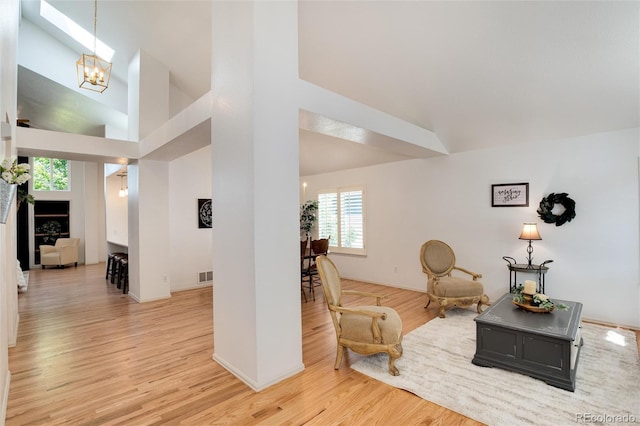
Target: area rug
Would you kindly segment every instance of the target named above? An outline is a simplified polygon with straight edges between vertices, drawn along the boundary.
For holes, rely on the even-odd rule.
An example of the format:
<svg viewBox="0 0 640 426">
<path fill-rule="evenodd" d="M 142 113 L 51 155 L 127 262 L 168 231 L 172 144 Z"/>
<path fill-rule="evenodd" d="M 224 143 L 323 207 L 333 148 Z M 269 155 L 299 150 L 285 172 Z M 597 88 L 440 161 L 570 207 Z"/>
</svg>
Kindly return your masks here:
<svg viewBox="0 0 640 426">
<path fill-rule="evenodd" d="M 21 272 L 20 270 L 19 273 L 17 277 L 18 279 L 18 292 L 26 292 L 28 288 L 29 280 L 29 271 Z"/>
<path fill-rule="evenodd" d="M 575 393 L 560 389 L 524 375 L 499 369 L 476 366 L 471 362 L 476 348 L 474 310 L 454 309 L 447 313 L 447 319 L 436 318 L 405 336 L 403 340 L 403 356 L 394 363 L 400 371 L 400 376 L 393 377 L 388 373 L 387 354 L 379 354 L 363 358 L 352 365 L 353 369 L 397 388 L 406 390 L 418 396 L 483 423 L 494 426 L 531 424 L 540 425 L 640 423 L 640 365 L 635 334 L 630 331 L 583 323 L 583 346 L 579 355 Z"/>
</svg>

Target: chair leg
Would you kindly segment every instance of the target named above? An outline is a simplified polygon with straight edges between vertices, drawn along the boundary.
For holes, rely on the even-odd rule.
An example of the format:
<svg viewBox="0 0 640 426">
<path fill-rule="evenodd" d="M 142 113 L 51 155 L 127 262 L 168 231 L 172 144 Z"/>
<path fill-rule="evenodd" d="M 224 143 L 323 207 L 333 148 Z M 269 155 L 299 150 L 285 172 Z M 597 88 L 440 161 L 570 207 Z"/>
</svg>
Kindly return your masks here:
<svg viewBox="0 0 640 426">
<path fill-rule="evenodd" d="M 488 296 L 483 294 L 477 304 L 477 311 L 479 314 L 482 313 L 482 309 L 480 308 L 484 305 L 488 306 L 490 305 Z"/>
<path fill-rule="evenodd" d="M 337 350 L 336 361 L 334 367 L 335 370 L 338 370 L 340 367 L 344 353 L 346 349 L 346 348 L 339 344 L 337 346 Z"/>
<path fill-rule="evenodd" d="M 389 373 L 394 376 L 398 376 L 400 374 L 399 371 L 395 365 L 395 360 L 399 358 L 402 354 L 403 351 L 400 343 L 389 350 L 389 360 L 388 365 L 389 369 Z"/>
<path fill-rule="evenodd" d="M 105 275 L 105 279 L 106 281 L 109 277 L 109 273 L 112 265 L 113 260 L 113 256 L 114 255 L 110 254 L 108 256 Z"/>
<path fill-rule="evenodd" d="M 127 294 L 128 292 L 129 287 L 128 274 L 128 262 L 123 268 L 123 282 L 122 286 L 123 294 Z"/>
<path fill-rule="evenodd" d="M 427 302 L 425 306 L 424 307 L 425 309 L 428 308 L 431 302 L 431 300 L 427 295 Z"/>
<path fill-rule="evenodd" d="M 111 277 L 110 281 L 112 284 L 116 283 L 116 277 L 118 273 L 119 265 L 119 257 L 115 257 L 113 261 L 111 273 Z"/>
<path fill-rule="evenodd" d="M 315 303 L 315 294 L 314 287 L 313 278 L 311 275 L 309 278 L 309 284 L 310 292 L 312 296 L 312 299 Z"/>
<path fill-rule="evenodd" d="M 444 318 L 446 317 L 445 308 L 446 305 L 444 304 L 440 304 L 440 308 L 439 315 L 440 318 Z"/>
</svg>

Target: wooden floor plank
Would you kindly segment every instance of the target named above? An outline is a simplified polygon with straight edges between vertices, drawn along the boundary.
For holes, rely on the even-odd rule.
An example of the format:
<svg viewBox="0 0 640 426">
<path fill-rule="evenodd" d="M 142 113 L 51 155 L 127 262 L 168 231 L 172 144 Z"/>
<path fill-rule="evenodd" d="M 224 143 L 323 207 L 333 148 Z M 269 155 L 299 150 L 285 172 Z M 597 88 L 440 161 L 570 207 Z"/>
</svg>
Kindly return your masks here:
<svg viewBox="0 0 640 426">
<path fill-rule="evenodd" d="M 211 359 L 213 353 L 212 288 L 208 287 L 174 293 L 170 299 L 137 304 L 104 279 L 105 264 L 30 271 L 29 291 L 19 294 L 20 320 L 17 345 L 9 350 L 9 366 L 12 376 L 5 425 L 208 425 L 219 424 L 242 425 L 289 425 L 372 424 L 475 425 L 479 423 L 406 392 L 376 381 L 348 368 L 362 356 L 349 352 L 339 370 L 332 369 L 336 353 L 334 330 L 320 290 L 316 294 L 316 302 L 302 303 L 302 327 L 304 371 L 259 393 L 253 391 Z M 344 288 L 387 293 L 385 304 L 394 307 L 401 315 L 405 334 L 435 317 L 436 308 L 424 309 L 424 293 L 345 280 Z M 359 303 L 356 297 L 347 303 Z"/>
</svg>

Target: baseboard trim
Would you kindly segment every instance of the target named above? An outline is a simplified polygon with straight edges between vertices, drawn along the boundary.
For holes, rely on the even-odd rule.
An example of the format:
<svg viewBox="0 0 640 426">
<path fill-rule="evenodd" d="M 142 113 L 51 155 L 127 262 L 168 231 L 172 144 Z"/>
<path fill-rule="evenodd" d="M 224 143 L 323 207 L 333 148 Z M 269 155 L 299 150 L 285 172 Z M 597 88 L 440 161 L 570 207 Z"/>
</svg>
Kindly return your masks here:
<svg viewBox="0 0 640 426">
<path fill-rule="evenodd" d="M 0 425 L 4 425 L 5 423 L 6 416 L 8 403 L 8 399 L 11 379 L 11 372 L 7 369 L 6 381 L 5 381 L 3 397 L 1 402 L 0 411 Z"/>
<path fill-rule="evenodd" d="M 153 298 L 143 299 L 140 298 L 136 295 L 128 291 L 127 295 L 135 301 L 139 303 L 143 303 L 156 301 L 161 300 L 168 299 L 172 297 L 170 293 L 169 294 L 165 296 L 161 296 Z"/>
<path fill-rule="evenodd" d="M 247 377 L 232 365 L 221 358 L 214 353 L 211 358 L 257 393 L 286 379 L 291 377 L 303 371 L 304 369 L 304 364 L 302 364 L 296 368 L 288 372 L 273 378 L 266 382 L 259 384 Z"/>
<path fill-rule="evenodd" d="M 9 336 L 8 343 L 8 347 L 15 347 L 17 344 L 17 339 L 19 324 L 20 319 L 20 315 L 16 313 L 16 318 L 13 332 L 11 336 Z"/>
<path fill-rule="evenodd" d="M 400 285 L 387 283 L 361 279 L 352 278 L 341 276 L 342 279 L 345 280 L 355 281 L 364 283 L 369 284 L 377 285 L 406 290 L 413 291 L 420 293 L 426 294 L 426 283 L 424 289 L 417 289 L 413 287 L 404 286 Z"/>
<path fill-rule="evenodd" d="M 617 328 L 617 327 L 622 328 L 623 328 L 634 331 L 640 331 L 640 327 L 630 325 L 618 324 L 611 323 L 599 320 L 598 320 L 582 317 L 582 321 L 597 325 L 601 325 L 603 326 Z"/>
</svg>

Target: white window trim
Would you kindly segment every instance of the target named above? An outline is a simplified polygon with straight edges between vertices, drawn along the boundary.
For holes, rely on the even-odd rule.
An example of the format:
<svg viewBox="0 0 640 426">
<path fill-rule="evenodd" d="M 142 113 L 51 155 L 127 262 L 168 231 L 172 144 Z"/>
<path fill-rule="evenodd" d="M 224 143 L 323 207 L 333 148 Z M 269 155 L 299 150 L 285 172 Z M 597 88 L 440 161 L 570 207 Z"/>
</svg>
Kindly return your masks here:
<svg viewBox="0 0 640 426">
<path fill-rule="evenodd" d="M 329 248 L 331 253 L 344 254 L 360 256 L 366 256 L 367 240 L 367 230 L 366 195 L 365 185 L 353 185 L 350 186 L 331 188 L 319 190 L 317 193 L 317 199 L 320 194 L 335 193 L 338 195 L 338 235 L 334 236 L 331 236 Z M 363 248 L 341 247 L 335 244 L 340 242 L 341 230 L 340 219 L 341 215 L 340 194 L 341 192 L 360 191 L 362 192 L 362 210 Z"/>
<path fill-rule="evenodd" d="M 45 190 L 40 190 L 35 188 L 35 178 L 30 179 L 30 188 L 32 192 L 41 194 L 46 192 L 55 193 L 60 193 L 71 192 L 72 189 L 71 184 L 71 172 L 72 174 L 71 165 L 71 160 L 63 159 L 67 161 L 67 189 L 58 190 L 52 188 L 53 180 L 52 166 L 52 161 L 60 158 L 46 157 L 38 157 L 41 158 L 48 158 L 50 162 L 50 168 L 49 172 L 50 176 L 50 182 L 49 189 Z M 33 175 L 34 165 L 34 157 L 29 159 L 31 172 Z"/>
</svg>

